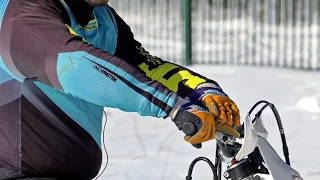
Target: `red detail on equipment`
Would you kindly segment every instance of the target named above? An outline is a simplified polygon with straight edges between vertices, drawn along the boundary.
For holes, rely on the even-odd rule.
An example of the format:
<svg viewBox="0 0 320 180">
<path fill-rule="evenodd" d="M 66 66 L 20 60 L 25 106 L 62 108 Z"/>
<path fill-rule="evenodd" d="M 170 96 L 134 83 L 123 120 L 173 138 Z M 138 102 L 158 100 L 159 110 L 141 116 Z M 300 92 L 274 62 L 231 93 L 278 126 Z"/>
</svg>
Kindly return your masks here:
<svg viewBox="0 0 320 180">
<path fill-rule="evenodd" d="M 233 164 L 237 163 L 238 161 L 236 159 L 232 159 L 231 162 Z"/>
</svg>

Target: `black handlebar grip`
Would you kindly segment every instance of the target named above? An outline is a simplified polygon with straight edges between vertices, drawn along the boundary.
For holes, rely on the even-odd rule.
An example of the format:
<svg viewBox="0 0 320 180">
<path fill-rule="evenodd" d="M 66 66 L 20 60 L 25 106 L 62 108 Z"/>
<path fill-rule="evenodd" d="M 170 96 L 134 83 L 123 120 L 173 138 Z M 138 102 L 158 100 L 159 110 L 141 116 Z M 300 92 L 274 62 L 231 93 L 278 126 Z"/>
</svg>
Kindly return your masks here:
<svg viewBox="0 0 320 180">
<path fill-rule="evenodd" d="M 184 122 L 182 125 L 182 130 L 187 136 L 191 136 L 195 135 L 198 131 L 197 127 L 192 123 L 190 122 Z M 200 149 L 202 146 L 201 142 L 200 144 L 192 144 L 195 148 Z"/>
</svg>

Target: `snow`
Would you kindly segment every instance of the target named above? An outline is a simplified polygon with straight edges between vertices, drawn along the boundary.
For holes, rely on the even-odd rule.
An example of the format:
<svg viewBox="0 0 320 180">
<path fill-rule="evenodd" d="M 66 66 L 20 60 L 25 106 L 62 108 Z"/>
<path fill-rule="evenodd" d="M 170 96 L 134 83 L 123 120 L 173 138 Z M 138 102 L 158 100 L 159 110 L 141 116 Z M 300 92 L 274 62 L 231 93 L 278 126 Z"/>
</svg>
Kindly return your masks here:
<svg viewBox="0 0 320 180">
<path fill-rule="evenodd" d="M 240 66 L 229 66 L 197 65 L 189 68 L 203 75 L 218 81 L 224 89 L 237 103 L 241 111 L 243 119 L 251 107 L 259 100 L 266 100 L 275 104 L 281 116 L 286 135 L 290 156 L 292 166 L 307 180 L 316 180 L 320 178 L 320 168 L 317 161 L 320 146 L 317 137 L 319 132 L 318 128 L 320 124 L 320 109 L 319 105 L 320 97 L 320 72 L 314 72 L 280 69 L 264 68 Z M 190 163 L 197 157 L 202 156 L 209 157 L 214 163 L 215 145 L 215 141 L 211 141 L 203 144 L 203 148 L 199 150 L 194 148 L 183 140 L 183 133 L 177 130 L 174 124 L 168 119 L 157 119 L 150 117 L 142 117 L 134 113 L 127 113 L 114 109 L 107 109 L 107 124 L 105 134 L 105 142 L 109 157 L 109 162 L 106 170 L 99 179 L 129 180 L 183 180 L 187 174 Z M 277 152 L 282 156 L 282 146 L 276 122 L 271 111 L 268 110 L 263 113 L 263 119 L 269 133 L 269 141 Z M 193 180 L 205 180 L 212 179 L 212 173 L 208 165 L 204 162 L 200 162 L 194 167 Z M 106 161 L 106 157 L 104 156 L 102 168 L 104 168 Z"/>
<path fill-rule="evenodd" d="M 320 108 L 316 97 L 306 97 L 308 98 L 304 98 L 298 101 L 297 105 L 297 109 L 298 108 L 302 110 L 304 110 L 308 112 L 313 113 L 320 112 Z"/>
</svg>

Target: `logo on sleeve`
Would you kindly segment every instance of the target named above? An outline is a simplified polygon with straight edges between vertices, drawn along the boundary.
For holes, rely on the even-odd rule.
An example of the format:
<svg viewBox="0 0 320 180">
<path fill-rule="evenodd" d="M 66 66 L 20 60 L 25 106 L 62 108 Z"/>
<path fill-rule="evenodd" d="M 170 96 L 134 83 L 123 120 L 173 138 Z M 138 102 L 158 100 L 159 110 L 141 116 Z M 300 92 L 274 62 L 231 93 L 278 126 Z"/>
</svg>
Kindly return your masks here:
<svg viewBox="0 0 320 180">
<path fill-rule="evenodd" d="M 108 78 L 115 82 L 117 81 L 117 78 L 102 68 L 97 65 L 95 65 L 92 67 L 102 74 Z"/>
</svg>

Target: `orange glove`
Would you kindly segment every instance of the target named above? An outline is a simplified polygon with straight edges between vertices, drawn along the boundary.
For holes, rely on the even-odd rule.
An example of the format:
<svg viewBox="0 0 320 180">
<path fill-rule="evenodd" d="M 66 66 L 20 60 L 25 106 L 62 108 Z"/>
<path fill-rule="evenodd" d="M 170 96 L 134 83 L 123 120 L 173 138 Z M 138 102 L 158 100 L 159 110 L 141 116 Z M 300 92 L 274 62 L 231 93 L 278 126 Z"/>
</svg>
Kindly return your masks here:
<svg viewBox="0 0 320 180">
<path fill-rule="evenodd" d="M 240 137 L 240 134 L 233 128 L 240 126 L 240 113 L 238 108 L 234 102 L 227 96 L 217 84 L 209 83 L 204 83 L 197 88 L 194 93 L 188 96 L 192 102 L 201 106 L 213 113 L 215 120 L 216 130 L 225 133 L 232 135 L 236 137 Z"/>
<path fill-rule="evenodd" d="M 170 114 L 170 116 L 178 128 L 178 129 L 182 131 L 187 135 L 184 137 L 185 141 L 186 141 L 192 144 L 198 144 L 211 140 L 215 138 L 215 131 L 216 133 L 214 115 L 210 112 L 188 101 L 179 98 L 179 99 Z M 190 132 L 190 127 L 189 129 L 185 129 L 186 125 L 190 125 L 195 128 L 193 130 L 192 128 L 193 133 L 188 133 L 186 132 Z"/>
</svg>

